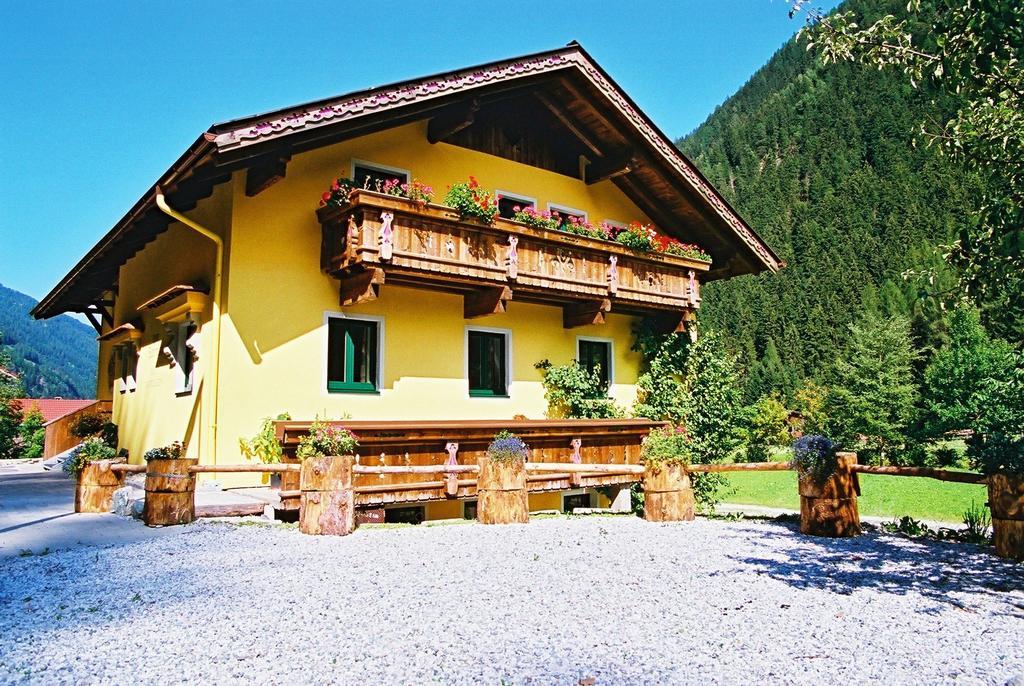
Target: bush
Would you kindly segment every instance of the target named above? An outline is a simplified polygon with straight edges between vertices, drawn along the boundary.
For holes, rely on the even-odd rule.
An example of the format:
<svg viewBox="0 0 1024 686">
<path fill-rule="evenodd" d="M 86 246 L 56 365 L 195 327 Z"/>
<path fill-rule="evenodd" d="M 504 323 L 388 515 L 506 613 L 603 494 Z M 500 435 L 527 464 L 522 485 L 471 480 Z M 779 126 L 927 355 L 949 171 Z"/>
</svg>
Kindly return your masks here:
<svg viewBox="0 0 1024 686">
<path fill-rule="evenodd" d="M 753 462 L 769 461 L 771 454 L 770 448 L 778 446 L 786 446 L 791 442 L 786 422 L 788 415 L 788 411 L 778 398 L 773 396 L 764 396 L 751 408 L 752 412 L 745 431 L 747 460 Z"/>
<path fill-rule="evenodd" d="M 534 364 L 542 372 L 542 383 L 545 389 L 545 397 L 549 404 L 549 414 L 558 417 L 586 419 L 617 418 L 624 416 L 624 411 L 616 405 L 612 399 L 608 398 L 606 390 L 597 371 L 589 371 L 574 360 L 568 365 L 554 366 L 547 359 Z"/>
<path fill-rule="evenodd" d="M 144 454 L 144 458 L 147 462 L 152 460 L 161 459 L 179 459 L 183 457 L 184 449 L 181 442 L 175 441 L 169 445 L 150 449 Z"/>
<path fill-rule="evenodd" d="M 641 462 L 652 466 L 675 465 L 689 465 L 692 461 L 692 450 L 690 438 L 683 427 L 668 427 L 655 428 L 643 439 L 641 449 Z"/>
<path fill-rule="evenodd" d="M 801 477 L 813 478 L 817 483 L 823 483 L 834 473 L 837 467 L 836 451 L 834 443 L 825 437 L 817 435 L 806 435 L 797 440 L 793 446 L 794 456 L 791 464 Z"/>
<path fill-rule="evenodd" d="M 316 419 L 310 427 L 309 433 L 300 438 L 296 453 L 298 459 L 323 456 L 335 456 L 354 455 L 359 445 L 357 437 L 350 431 L 341 427 L 335 427 Z"/>
<path fill-rule="evenodd" d="M 34 408 L 25 415 L 19 428 L 20 444 L 20 457 L 29 459 L 41 457 L 44 453 L 45 439 L 45 422 L 42 414 L 38 409 Z"/>
<path fill-rule="evenodd" d="M 83 439 L 98 435 L 103 429 L 108 420 L 106 415 L 96 412 L 90 412 L 78 415 L 71 425 L 70 430 L 71 435 Z"/>
<path fill-rule="evenodd" d="M 492 461 L 504 463 L 509 463 L 517 461 L 521 462 L 525 462 L 528 456 L 529 451 L 528 446 L 524 443 L 522 439 L 507 431 L 500 431 L 495 437 L 488 447 L 487 454 Z"/>
<path fill-rule="evenodd" d="M 990 434 L 975 434 L 968 442 L 968 449 L 967 453 L 971 466 L 988 475 L 997 473 L 1024 474 L 1024 437 L 1018 436 L 1012 436 L 1002 433 L 992 433 Z"/>
<path fill-rule="evenodd" d="M 274 422 L 271 418 L 267 417 L 262 420 L 260 430 L 252 439 L 239 438 L 239 445 L 242 456 L 247 460 L 258 459 L 264 463 L 280 463 L 283 454 L 281 446 L 276 437 Z M 283 413 L 276 416 L 276 421 L 290 420 L 291 416 L 287 413 Z"/>
<path fill-rule="evenodd" d="M 63 470 L 71 479 L 76 479 L 83 467 L 91 462 L 108 459 L 113 459 L 116 455 L 115 449 L 107 444 L 99 437 L 87 438 L 82 444 L 73 449 L 63 464 Z"/>
<path fill-rule="evenodd" d="M 470 175 L 468 183 L 459 183 L 450 187 L 443 201 L 446 205 L 458 211 L 461 218 L 474 217 L 488 224 L 493 221 L 499 210 L 498 205 L 492 193 L 481 188 L 475 178 Z"/>
</svg>

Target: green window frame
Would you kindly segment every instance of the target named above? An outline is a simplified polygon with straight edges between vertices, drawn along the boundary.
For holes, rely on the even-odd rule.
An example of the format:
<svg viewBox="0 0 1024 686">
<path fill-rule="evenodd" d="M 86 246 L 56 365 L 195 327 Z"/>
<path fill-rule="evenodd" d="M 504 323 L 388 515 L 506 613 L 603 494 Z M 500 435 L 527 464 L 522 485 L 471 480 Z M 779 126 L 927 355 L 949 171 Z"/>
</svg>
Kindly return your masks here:
<svg viewBox="0 0 1024 686">
<path fill-rule="evenodd" d="M 379 357 L 379 321 L 336 317 L 328 317 L 328 350 L 327 391 L 332 392 L 363 393 L 378 393 Z"/>
<path fill-rule="evenodd" d="M 580 338 L 578 342 L 578 361 L 581 366 L 589 371 L 598 370 L 604 390 L 608 391 L 611 381 L 611 350 L 612 346 L 609 341 L 586 339 Z"/>
<path fill-rule="evenodd" d="M 467 347 L 469 392 L 471 397 L 508 397 L 508 337 L 505 333 L 482 330 L 468 330 L 467 335 Z"/>
</svg>

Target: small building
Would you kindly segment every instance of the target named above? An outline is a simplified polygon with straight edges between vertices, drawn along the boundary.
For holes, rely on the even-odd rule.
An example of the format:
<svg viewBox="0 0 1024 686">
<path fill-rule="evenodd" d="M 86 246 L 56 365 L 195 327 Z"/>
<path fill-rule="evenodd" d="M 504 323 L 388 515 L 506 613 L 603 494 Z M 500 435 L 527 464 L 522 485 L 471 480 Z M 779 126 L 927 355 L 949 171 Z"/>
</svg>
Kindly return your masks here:
<svg viewBox="0 0 1024 686">
<path fill-rule="evenodd" d="M 239 437 L 254 435 L 264 417 L 322 418 L 372 422 L 379 439 L 381 422 L 432 422 L 510 422 L 520 416 L 536 423 L 549 417 L 538 361 L 565 364 L 575 359 L 601 370 L 610 396 L 628 407 L 635 396 L 641 358 L 632 349 L 634 323 L 648 317 L 670 332 L 693 326 L 703 283 L 780 268 L 779 258 L 579 44 L 383 86 L 215 125 L 203 133 L 32 311 L 38 319 L 76 311 L 92 319 L 100 340 L 97 397 L 111 400 L 121 442 L 136 462 L 148 448 L 181 439 L 203 463 L 239 463 Z M 497 208 L 498 216 L 489 224 L 442 205 L 447 188 L 471 180 Z M 655 226 L 662 245 L 697 244 L 701 250 L 638 251 L 610 238 L 632 224 L 636 233 Z M 552 211 L 560 226 L 540 225 Z M 437 191 L 427 203 L 420 183 Z M 571 429 L 586 441 L 587 425 Z M 401 458 L 381 449 L 380 461 Z M 453 512 L 439 505 L 428 517 Z"/>
<path fill-rule="evenodd" d="M 23 416 L 34 410 L 41 414 L 45 430 L 44 458 L 53 457 L 77 445 L 82 440 L 70 433 L 74 420 L 85 413 L 95 413 L 106 415 L 110 414 L 111 406 L 110 400 L 49 398 L 20 398 L 14 400 L 20 406 Z"/>
</svg>

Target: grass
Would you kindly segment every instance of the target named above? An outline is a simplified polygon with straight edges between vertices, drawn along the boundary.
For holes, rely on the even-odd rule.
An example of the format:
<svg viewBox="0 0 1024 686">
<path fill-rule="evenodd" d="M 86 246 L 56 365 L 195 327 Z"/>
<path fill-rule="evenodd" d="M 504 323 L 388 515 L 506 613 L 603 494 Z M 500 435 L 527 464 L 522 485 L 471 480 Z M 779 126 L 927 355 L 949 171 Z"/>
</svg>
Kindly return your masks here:
<svg viewBox="0 0 1024 686">
<path fill-rule="evenodd" d="M 858 501 L 860 514 L 890 518 L 907 515 L 917 519 L 961 523 L 964 515 L 973 502 L 982 506 L 987 500 L 986 488 L 981 485 L 946 482 L 925 478 L 859 474 L 862 494 Z M 725 496 L 724 502 L 797 510 L 799 506 L 795 472 L 752 472 L 728 474 L 731 492 Z"/>
</svg>

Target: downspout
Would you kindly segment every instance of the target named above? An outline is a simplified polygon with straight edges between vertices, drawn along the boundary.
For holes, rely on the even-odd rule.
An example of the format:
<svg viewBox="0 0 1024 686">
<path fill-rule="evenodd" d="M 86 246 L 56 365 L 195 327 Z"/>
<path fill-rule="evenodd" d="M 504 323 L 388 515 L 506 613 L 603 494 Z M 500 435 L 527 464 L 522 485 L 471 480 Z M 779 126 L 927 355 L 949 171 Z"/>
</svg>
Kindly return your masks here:
<svg viewBox="0 0 1024 686">
<path fill-rule="evenodd" d="M 216 464 L 219 393 L 219 375 L 222 301 L 223 239 L 217 234 L 171 208 L 160 188 L 155 188 L 155 204 L 162 212 L 214 242 L 216 247 L 215 266 L 215 273 L 213 282 L 211 323 L 214 328 L 212 335 L 213 339 L 209 370 L 209 383 L 204 381 L 203 400 L 205 405 L 208 397 L 210 410 L 208 452 L 212 457 L 212 464 Z"/>
</svg>

